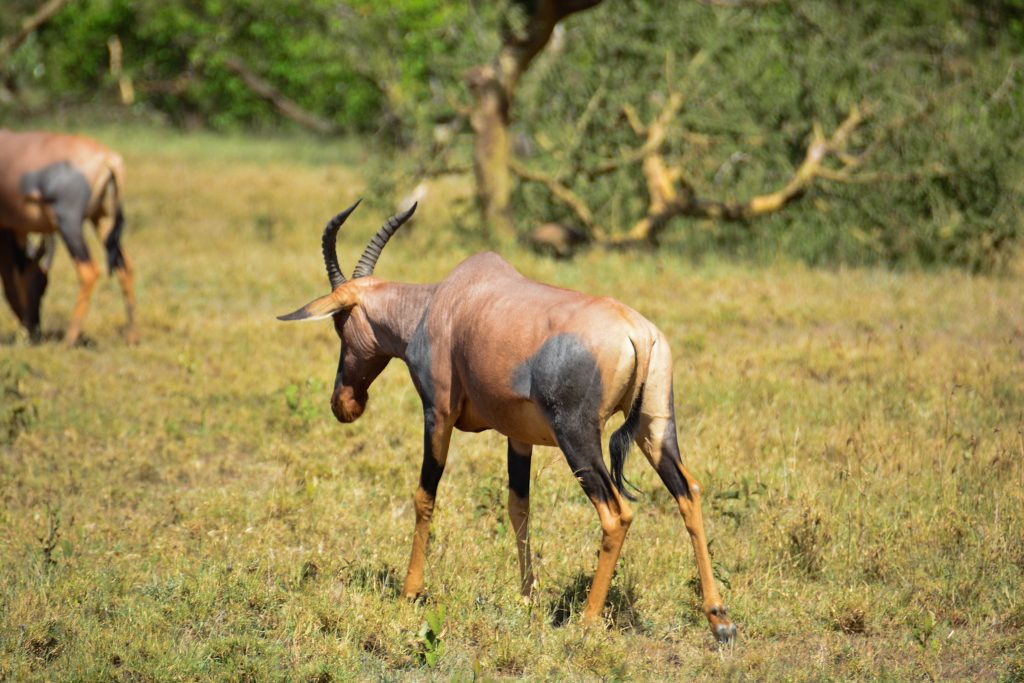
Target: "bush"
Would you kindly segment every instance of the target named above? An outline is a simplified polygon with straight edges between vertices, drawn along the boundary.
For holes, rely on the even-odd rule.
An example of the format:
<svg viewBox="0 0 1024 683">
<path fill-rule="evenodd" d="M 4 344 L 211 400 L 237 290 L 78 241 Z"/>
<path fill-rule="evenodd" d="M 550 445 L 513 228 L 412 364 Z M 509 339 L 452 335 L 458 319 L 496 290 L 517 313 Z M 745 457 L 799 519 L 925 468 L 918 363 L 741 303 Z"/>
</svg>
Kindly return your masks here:
<svg viewBox="0 0 1024 683">
<path fill-rule="evenodd" d="M 720 252 L 767 260 L 782 254 L 813 264 L 953 264 L 977 271 L 997 269 L 1012 256 L 1020 238 L 1024 187 L 1020 166 L 1024 125 L 1021 97 L 1024 0 L 910 0 L 906 2 L 815 0 L 716 7 L 703 3 L 620 0 L 574 15 L 521 81 L 512 111 L 516 146 L 528 167 L 562 177 L 612 232 L 626 230 L 647 208 L 646 186 L 637 163 L 591 178 L 585 170 L 635 151 L 641 142 L 621 114 L 628 103 L 647 121 L 662 110 L 669 84 L 686 97 L 665 144 L 665 160 L 681 169 L 701 197 L 739 201 L 783 186 L 803 158 L 814 123 L 831 132 L 855 105 L 869 105 L 873 115 L 851 136 L 850 149 L 865 156 L 862 184 L 820 180 L 786 210 L 745 224 L 675 218 L 664 237 L 668 247 L 696 255 Z M 280 113 L 249 90 L 226 64 L 236 57 L 286 96 L 340 130 L 367 135 L 407 148 L 397 183 L 407 192 L 425 169 L 440 164 L 433 126 L 459 120 L 470 100 L 462 79 L 469 67 L 490 60 L 498 48 L 505 5 L 406 0 L 396 3 L 277 0 L 194 0 L 182 4 L 149 0 L 85 0 L 71 4 L 20 49 L 8 66 L 10 85 L 43 93 L 49 104 L 115 99 L 116 87 L 107 71 L 107 39 L 119 35 L 141 108 L 160 112 L 179 124 L 198 122 L 216 129 L 266 129 L 282 125 Z M 523 184 L 513 196 L 517 222 L 524 232 L 546 221 L 574 222 L 569 210 L 536 184 Z M 457 135 L 448 160 L 457 167 L 469 162 L 468 124 L 448 128 Z M 35 6 L 20 0 L 0 11 L 0 30 L 6 32 Z"/>
</svg>

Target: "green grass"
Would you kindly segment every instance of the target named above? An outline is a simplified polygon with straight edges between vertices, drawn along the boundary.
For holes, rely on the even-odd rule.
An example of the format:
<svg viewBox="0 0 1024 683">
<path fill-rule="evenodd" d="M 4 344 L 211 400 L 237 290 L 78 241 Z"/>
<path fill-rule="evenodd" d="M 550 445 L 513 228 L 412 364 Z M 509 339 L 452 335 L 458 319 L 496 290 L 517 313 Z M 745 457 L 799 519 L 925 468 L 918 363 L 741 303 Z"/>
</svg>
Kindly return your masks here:
<svg viewBox="0 0 1024 683">
<path fill-rule="evenodd" d="M 256 141 L 107 128 L 94 132 L 124 153 L 129 171 L 127 247 L 139 270 L 141 346 L 127 349 L 118 332 L 124 316 L 115 281 L 103 280 L 85 325 L 90 345 L 68 351 L 53 341 L 30 347 L 5 310 L 0 326 L 0 680 L 487 679 L 868 679 L 1019 680 L 1024 673 L 1024 282 L 946 272 L 897 274 L 882 270 L 813 270 L 783 263 L 767 269 L 726 262 L 696 264 L 669 254 L 590 253 L 560 264 L 508 247 L 504 255 L 530 277 L 626 301 L 657 323 L 673 343 L 680 436 L 688 466 L 704 484 L 707 525 L 724 597 L 741 630 L 736 646 L 717 649 L 698 610 L 692 551 L 674 504 L 635 450 L 626 474 L 644 490 L 613 584 L 607 628 L 582 629 L 578 619 L 600 540 L 596 515 L 556 449 L 539 449 L 534 459 L 532 532 L 540 587 L 531 606 L 520 603 L 514 542 L 505 514 L 505 447 L 497 434 L 455 435 L 427 558 L 427 598 L 415 605 L 396 597 L 409 552 L 421 441 L 420 405 L 403 366 L 394 362 L 374 385 L 366 416 L 351 426 L 334 422 L 328 404 L 338 345 L 330 324 L 284 325 L 273 319 L 327 290 L 318 248 L 321 225 L 364 187 L 354 144 L 322 149 L 310 141 Z M 382 256 L 378 275 L 411 281 L 436 281 L 476 248 L 450 225 L 450 184 L 423 202 L 419 221 Z M 45 302 L 44 328 L 57 333 L 66 326 L 77 284 L 63 251 Z M 386 197 L 345 225 L 339 250 L 347 270 L 385 214 Z"/>
</svg>

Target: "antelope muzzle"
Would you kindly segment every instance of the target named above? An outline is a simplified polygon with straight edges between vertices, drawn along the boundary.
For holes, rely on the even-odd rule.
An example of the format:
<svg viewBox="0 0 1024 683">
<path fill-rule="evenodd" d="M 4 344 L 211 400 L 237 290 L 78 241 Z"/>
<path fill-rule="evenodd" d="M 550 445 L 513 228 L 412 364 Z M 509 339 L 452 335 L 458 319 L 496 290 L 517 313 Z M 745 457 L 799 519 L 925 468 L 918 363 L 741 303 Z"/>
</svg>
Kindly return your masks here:
<svg viewBox="0 0 1024 683">
<path fill-rule="evenodd" d="M 352 423 L 363 414 L 368 397 L 364 391 L 359 396 L 352 387 L 340 384 L 335 387 L 331 401 L 332 410 L 337 420 L 342 423 Z"/>
</svg>

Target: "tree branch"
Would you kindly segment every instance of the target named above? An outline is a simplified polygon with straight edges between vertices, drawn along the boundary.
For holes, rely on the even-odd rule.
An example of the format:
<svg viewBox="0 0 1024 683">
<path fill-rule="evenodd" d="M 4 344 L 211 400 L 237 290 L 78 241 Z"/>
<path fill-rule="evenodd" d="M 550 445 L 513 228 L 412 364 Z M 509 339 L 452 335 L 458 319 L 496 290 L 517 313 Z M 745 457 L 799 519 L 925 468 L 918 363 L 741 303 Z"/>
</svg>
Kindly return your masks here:
<svg viewBox="0 0 1024 683">
<path fill-rule="evenodd" d="M 286 117 L 305 127 L 322 134 L 329 134 L 335 131 L 334 124 L 309 112 L 284 95 L 275 87 L 248 69 L 244 62 L 236 56 L 228 56 L 225 61 L 225 66 L 233 73 L 240 78 L 244 85 L 259 97 L 267 101 Z"/>
<path fill-rule="evenodd" d="M 658 234 L 672 217 L 679 215 L 729 220 L 746 220 L 780 210 L 805 191 L 822 172 L 824 160 L 831 154 L 845 152 L 849 137 L 864 120 L 861 109 L 855 106 L 831 136 L 826 139 L 819 125 L 815 122 L 810 143 L 803 161 L 783 187 L 773 192 L 756 196 L 744 202 L 731 202 L 699 198 L 688 182 L 680 181 L 682 192 L 678 194 L 657 152 L 652 155 L 652 162 L 644 169 L 651 198 L 648 214 L 637 222 L 622 241 L 656 241 Z"/>
<path fill-rule="evenodd" d="M 70 0 L 48 0 L 32 15 L 25 19 L 17 32 L 0 40 L 0 63 L 4 62 L 21 44 L 27 37 L 59 12 Z"/>
<path fill-rule="evenodd" d="M 109 55 L 110 71 L 111 76 L 118 82 L 119 90 L 121 98 L 123 104 L 130 105 L 134 103 L 135 99 L 135 90 L 131 78 L 124 73 L 123 64 L 123 47 L 118 35 L 112 35 L 107 42 L 107 46 Z"/>
<path fill-rule="evenodd" d="M 754 8 L 767 6 L 779 2 L 779 0 L 697 0 L 702 4 L 708 6 L 724 8 Z"/>
<path fill-rule="evenodd" d="M 940 164 L 932 164 L 920 169 L 914 169 L 901 173 L 871 172 L 851 173 L 845 169 L 839 171 L 822 167 L 818 173 L 818 177 L 828 181 L 852 184 L 899 183 L 946 176 L 950 175 L 950 170 Z"/>
<path fill-rule="evenodd" d="M 557 180 L 525 167 L 517 160 L 512 157 L 509 161 L 509 167 L 513 174 L 525 181 L 535 182 L 544 185 L 553 196 L 567 206 L 587 229 L 594 241 L 601 241 L 607 238 L 603 230 L 597 225 L 587 204 L 565 185 Z"/>
</svg>

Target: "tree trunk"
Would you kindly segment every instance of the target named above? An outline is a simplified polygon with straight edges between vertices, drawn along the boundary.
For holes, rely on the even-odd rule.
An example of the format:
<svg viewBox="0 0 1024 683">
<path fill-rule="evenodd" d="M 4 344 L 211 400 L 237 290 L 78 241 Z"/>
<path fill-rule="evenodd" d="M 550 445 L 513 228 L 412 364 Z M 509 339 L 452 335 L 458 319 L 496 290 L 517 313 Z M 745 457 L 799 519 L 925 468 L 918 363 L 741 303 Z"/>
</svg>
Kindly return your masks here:
<svg viewBox="0 0 1024 683">
<path fill-rule="evenodd" d="M 474 156 L 474 170 L 477 186 L 477 198 L 484 220 L 494 234 L 505 239 L 515 238 L 516 230 L 510 207 L 512 176 L 510 165 L 509 132 L 510 114 L 516 86 L 536 55 L 546 46 L 557 23 L 569 15 L 598 5 L 602 0 L 540 0 L 516 3 L 527 13 L 525 26 L 521 34 L 506 33 L 502 47 L 493 62 L 473 68 L 467 74 L 467 83 L 475 101 L 470 118 L 475 133 Z"/>
<path fill-rule="evenodd" d="M 509 207 L 511 192 L 511 176 L 509 170 L 509 101 L 505 89 L 500 82 L 494 67 L 488 65 L 475 68 L 467 77 L 475 102 L 469 119 L 475 134 L 473 162 L 477 191 L 477 199 L 484 221 L 497 236 L 504 238 L 513 238 L 516 231 Z"/>
</svg>

